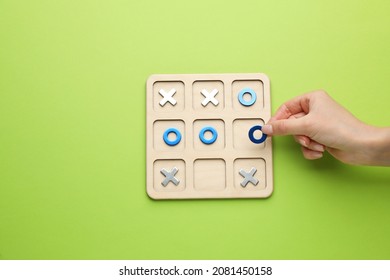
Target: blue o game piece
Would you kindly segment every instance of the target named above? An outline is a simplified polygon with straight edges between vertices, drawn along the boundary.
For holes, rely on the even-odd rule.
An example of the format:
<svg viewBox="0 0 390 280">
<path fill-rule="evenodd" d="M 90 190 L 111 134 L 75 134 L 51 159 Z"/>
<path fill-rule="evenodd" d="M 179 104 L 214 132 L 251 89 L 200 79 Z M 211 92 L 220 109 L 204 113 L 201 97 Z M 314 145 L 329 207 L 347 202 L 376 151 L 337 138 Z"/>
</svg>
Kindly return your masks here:
<svg viewBox="0 0 390 280">
<path fill-rule="evenodd" d="M 259 139 L 258 139 L 254 137 L 254 133 L 256 130 L 260 130 L 261 132 L 262 126 L 258 125 L 257 125 L 255 126 L 254 126 L 250 129 L 248 134 L 249 138 L 253 143 L 258 144 L 262 143 L 266 140 L 267 136 L 267 135 L 263 133 L 261 138 Z"/>
<path fill-rule="evenodd" d="M 203 128 L 202 128 L 199 134 L 199 137 L 200 139 L 203 143 L 208 145 L 214 143 L 216 140 L 218 136 L 218 134 L 216 130 L 212 127 L 208 126 Z M 212 137 L 210 139 L 206 139 L 204 136 L 206 132 L 210 132 L 212 133 Z"/>
<path fill-rule="evenodd" d="M 164 132 L 163 137 L 163 139 L 166 144 L 170 146 L 174 146 L 178 144 L 181 140 L 181 133 L 175 128 L 169 128 Z M 171 141 L 171 140 L 168 139 L 168 135 L 171 133 L 174 133 L 176 135 L 176 139 Z"/>
<path fill-rule="evenodd" d="M 238 99 L 241 104 L 245 106 L 249 106 L 253 105 L 256 101 L 257 98 L 256 93 L 253 89 L 249 88 L 245 88 L 241 90 L 238 95 Z M 249 101 L 245 101 L 244 99 L 244 95 L 246 94 L 248 94 L 252 97 L 251 98 Z"/>
</svg>

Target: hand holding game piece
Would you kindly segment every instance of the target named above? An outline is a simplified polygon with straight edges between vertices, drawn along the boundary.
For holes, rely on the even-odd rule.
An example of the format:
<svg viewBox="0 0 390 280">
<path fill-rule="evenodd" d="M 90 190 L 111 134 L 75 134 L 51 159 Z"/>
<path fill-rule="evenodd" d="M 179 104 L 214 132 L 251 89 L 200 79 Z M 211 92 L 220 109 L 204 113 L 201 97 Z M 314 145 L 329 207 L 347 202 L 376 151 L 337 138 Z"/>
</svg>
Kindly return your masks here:
<svg viewBox="0 0 390 280">
<path fill-rule="evenodd" d="M 355 117 L 347 110 L 335 101 L 325 91 L 315 91 L 294 98 L 281 106 L 267 124 L 263 126 L 262 131 L 270 136 L 275 135 L 293 135 L 296 141 L 301 144 L 304 157 L 308 159 L 317 159 L 322 157 L 324 151 L 326 150 L 337 159 L 347 164 L 375 165 L 390 166 L 390 127 L 385 128 L 381 128 L 368 125 L 362 122 Z"/>
</svg>

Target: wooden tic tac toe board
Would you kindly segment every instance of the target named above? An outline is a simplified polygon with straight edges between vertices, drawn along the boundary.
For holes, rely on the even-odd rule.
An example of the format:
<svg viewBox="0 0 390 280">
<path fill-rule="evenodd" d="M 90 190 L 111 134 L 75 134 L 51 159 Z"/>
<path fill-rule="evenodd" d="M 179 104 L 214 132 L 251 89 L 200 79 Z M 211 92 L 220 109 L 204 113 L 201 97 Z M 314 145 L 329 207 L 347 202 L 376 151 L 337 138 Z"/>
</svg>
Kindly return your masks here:
<svg viewBox="0 0 390 280">
<path fill-rule="evenodd" d="M 261 126 L 269 120 L 271 112 L 270 99 L 270 85 L 268 77 L 263 74 L 177 74 L 175 75 L 151 75 L 147 82 L 146 111 L 147 115 L 146 128 L 146 165 L 147 170 L 146 187 L 148 195 L 154 199 L 188 199 L 211 198 L 258 198 L 270 196 L 273 190 L 272 141 L 261 133 Z"/>
</svg>

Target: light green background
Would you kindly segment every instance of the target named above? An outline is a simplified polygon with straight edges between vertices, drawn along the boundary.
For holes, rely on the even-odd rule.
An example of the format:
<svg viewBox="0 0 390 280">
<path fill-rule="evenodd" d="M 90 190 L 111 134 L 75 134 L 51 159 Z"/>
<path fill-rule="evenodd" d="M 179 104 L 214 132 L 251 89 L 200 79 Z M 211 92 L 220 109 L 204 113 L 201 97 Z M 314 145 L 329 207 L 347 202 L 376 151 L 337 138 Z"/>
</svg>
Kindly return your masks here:
<svg viewBox="0 0 390 280">
<path fill-rule="evenodd" d="M 298 145 L 289 137 L 274 138 L 274 194 L 270 199 L 167 201 L 152 201 L 145 193 L 145 84 L 149 75 L 155 73 L 240 73 L 263 72 L 270 76 L 273 112 L 284 101 L 303 92 L 323 88 L 358 117 L 371 124 L 382 126 L 389 125 L 390 5 L 388 0 L 352 1 L 304 1 L 139 1 L 117 0 L 60 1 L 44 0 L 28 1 L 0 0 L 0 258 L 5 259 L 390 259 L 390 169 L 377 167 L 352 167 L 338 162 L 329 156 L 315 162 L 303 160 Z M 330 116 L 329 122 L 338 122 Z"/>
</svg>

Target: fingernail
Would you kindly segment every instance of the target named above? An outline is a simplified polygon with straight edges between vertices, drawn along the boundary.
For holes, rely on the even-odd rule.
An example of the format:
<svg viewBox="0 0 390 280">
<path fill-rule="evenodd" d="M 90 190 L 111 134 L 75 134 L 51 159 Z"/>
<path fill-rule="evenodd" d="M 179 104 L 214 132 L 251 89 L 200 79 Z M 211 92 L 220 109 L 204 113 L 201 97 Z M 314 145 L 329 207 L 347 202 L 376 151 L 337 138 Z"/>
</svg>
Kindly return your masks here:
<svg viewBox="0 0 390 280">
<path fill-rule="evenodd" d="M 305 147 L 307 147 L 307 145 L 305 141 L 301 139 L 298 140 L 298 141 L 300 145 L 301 145 Z"/>
<path fill-rule="evenodd" d="M 319 152 L 317 153 L 314 155 L 313 154 L 313 159 L 319 159 L 323 157 L 323 153 Z"/>
<path fill-rule="evenodd" d="M 266 125 L 262 126 L 262 129 L 261 129 L 263 133 L 268 134 L 272 134 L 273 132 L 273 130 L 272 125 Z"/>
<path fill-rule="evenodd" d="M 313 150 L 321 152 L 324 152 L 325 150 L 323 145 L 319 144 L 314 144 L 313 146 Z"/>
</svg>

